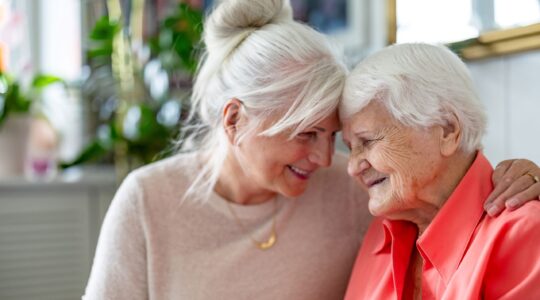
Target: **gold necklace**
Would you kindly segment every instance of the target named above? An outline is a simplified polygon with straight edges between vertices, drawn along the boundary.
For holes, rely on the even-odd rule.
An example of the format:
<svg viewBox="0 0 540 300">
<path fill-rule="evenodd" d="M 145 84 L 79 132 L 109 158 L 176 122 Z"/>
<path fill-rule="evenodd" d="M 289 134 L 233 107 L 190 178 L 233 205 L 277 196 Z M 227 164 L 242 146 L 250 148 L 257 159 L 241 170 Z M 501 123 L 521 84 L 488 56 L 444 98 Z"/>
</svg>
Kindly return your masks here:
<svg viewBox="0 0 540 300">
<path fill-rule="evenodd" d="M 227 206 L 232 215 L 239 226 L 245 234 L 249 236 L 250 240 L 255 244 L 255 246 L 261 250 L 266 250 L 274 246 L 277 240 L 276 224 L 277 204 L 277 198 L 273 200 L 274 202 L 274 210 L 272 222 L 272 230 L 269 237 L 266 241 L 259 241 L 255 239 L 252 235 L 248 233 L 248 231 L 237 215 L 234 211 L 229 201 L 225 201 L 227 202 Z"/>
</svg>

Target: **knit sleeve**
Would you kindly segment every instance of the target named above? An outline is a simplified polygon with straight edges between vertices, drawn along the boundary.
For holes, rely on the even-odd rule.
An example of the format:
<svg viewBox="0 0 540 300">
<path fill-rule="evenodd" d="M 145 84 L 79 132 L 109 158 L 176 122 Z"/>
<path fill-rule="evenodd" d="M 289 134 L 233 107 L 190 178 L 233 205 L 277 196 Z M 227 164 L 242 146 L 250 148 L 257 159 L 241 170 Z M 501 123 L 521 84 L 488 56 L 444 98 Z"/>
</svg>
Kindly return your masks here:
<svg viewBox="0 0 540 300">
<path fill-rule="evenodd" d="M 90 276 L 83 299 L 87 300 L 102 299 L 148 299 L 147 265 L 143 207 L 142 205 L 143 193 L 135 175 L 131 174 L 124 181 L 118 190 L 110 206 L 103 223 Z"/>
</svg>

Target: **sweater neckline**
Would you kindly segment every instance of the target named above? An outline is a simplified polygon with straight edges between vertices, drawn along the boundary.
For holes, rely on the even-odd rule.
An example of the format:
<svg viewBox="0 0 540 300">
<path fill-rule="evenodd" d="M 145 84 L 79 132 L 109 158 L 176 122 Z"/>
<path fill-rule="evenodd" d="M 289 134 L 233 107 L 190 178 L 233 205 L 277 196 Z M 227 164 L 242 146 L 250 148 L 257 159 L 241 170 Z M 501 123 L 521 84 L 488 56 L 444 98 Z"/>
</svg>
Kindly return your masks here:
<svg viewBox="0 0 540 300">
<path fill-rule="evenodd" d="M 282 211 L 284 207 L 290 205 L 292 201 L 296 201 L 293 199 L 286 199 L 278 194 L 274 200 L 268 201 L 262 203 L 246 205 L 242 205 L 237 203 L 231 202 L 225 199 L 213 191 L 209 200 L 209 204 L 217 211 L 232 219 L 233 217 L 230 213 L 228 206 L 230 205 L 240 219 L 254 219 L 266 217 L 274 213 L 275 208 L 274 205 L 274 201 L 277 201 L 277 215 Z"/>
</svg>

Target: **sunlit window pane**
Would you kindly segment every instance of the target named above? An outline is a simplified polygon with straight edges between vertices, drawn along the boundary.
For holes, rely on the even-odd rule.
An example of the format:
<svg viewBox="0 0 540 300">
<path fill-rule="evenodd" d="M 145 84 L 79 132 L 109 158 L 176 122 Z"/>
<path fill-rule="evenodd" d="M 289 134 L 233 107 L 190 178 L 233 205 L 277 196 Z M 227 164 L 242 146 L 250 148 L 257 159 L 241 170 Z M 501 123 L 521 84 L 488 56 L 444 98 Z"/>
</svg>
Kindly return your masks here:
<svg viewBox="0 0 540 300">
<path fill-rule="evenodd" d="M 540 22 L 540 0 L 495 0 L 495 22 L 499 28 L 505 28 L 528 25 L 533 23 Z"/>
<path fill-rule="evenodd" d="M 396 1 L 397 9 L 397 42 L 417 42 L 444 43 L 467 39 L 478 35 L 478 31 L 472 23 L 472 6 L 470 0 L 399 0 Z"/>
</svg>

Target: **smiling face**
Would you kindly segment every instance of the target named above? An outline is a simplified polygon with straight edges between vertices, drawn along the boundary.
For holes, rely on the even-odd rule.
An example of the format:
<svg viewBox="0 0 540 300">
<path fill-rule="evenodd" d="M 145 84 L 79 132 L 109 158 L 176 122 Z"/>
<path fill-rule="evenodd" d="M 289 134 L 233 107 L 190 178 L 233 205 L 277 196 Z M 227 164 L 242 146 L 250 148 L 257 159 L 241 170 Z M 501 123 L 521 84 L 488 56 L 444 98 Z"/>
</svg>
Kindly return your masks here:
<svg viewBox="0 0 540 300">
<path fill-rule="evenodd" d="M 334 150 L 335 135 L 340 128 L 337 111 L 318 123 L 308 128 L 291 139 L 287 131 L 274 136 L 262 136 L 258 135 L 263 129 L 245 138 L 234 150 L 234 156 L 241 170 L 243 180 L 242 185 L 247 189 L 262 193 L 278 193 L 290 197 L 295 197 L 301 195 L 307 187 L 308 181 L 315 171 L 322 167 L 330 166 Z"/>
<path fill-rule="evenodd" d="M 396 219 L 411 210 L 420 209 L 428 205 L 430 197 L 439 180 L 438 175 L 445 167 L 444 161 L 439 148 L 440 127 L 435 126 L 427 129 L 416 129 L 402 124 L 392 117 L 385 107 L 377 101 L 373 101 L 363 109 L 346 120 L 343 125 L 343 134 L 345 142 L 351 150 L 348 168 L 349 175 L 354 177 L 368 192 L 370 197 L 369 208 L 373 215 Z"/>
</svg>

